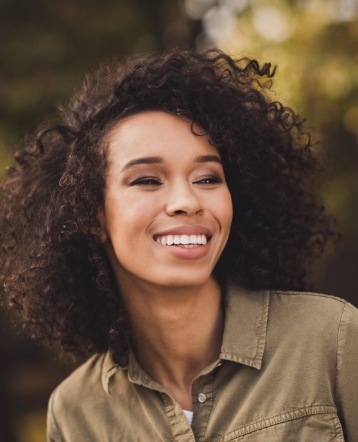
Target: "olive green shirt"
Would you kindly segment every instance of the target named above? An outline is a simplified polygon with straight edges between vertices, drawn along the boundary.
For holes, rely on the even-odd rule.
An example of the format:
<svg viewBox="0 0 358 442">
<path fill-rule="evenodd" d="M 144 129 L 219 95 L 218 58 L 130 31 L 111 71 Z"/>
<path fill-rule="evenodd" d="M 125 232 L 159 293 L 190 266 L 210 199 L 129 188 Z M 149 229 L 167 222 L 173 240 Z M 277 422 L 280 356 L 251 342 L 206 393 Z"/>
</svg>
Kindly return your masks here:
<svg viewBox="0 0 358 442">
<path fill-rule="evenodd" d="M 79 368 L 56 389 L 50 399 L 48 414 L 48 441 L 65 442 L 118 441 L 131 442 L 188 441 L 299 442 L 358 442 L 358 311 L 347 302 L 329 296 L 307 293 L 268 291 L 251 292 L 232 287 L 225 296 L 225 329 L 219 359 L 200 373 L 192 385 L 193 409 L 194 413 L 191 427 L 180 406 L 163 387 L 151 379 L 140 367 L 131 353 L 128 367 L 120 367 L 113 363 L 110 354 L 95 355 Z"/>
</svg>

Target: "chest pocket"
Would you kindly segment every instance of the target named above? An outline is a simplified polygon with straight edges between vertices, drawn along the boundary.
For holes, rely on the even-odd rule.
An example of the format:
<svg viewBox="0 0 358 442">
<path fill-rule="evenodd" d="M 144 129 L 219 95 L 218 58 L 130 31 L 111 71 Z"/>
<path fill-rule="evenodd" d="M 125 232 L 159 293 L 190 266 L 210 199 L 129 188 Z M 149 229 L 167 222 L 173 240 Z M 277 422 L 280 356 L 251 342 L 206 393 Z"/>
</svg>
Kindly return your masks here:
<svg viewBox="0 0 358 442">
<path fill-rule="evenodd" d="M 270 417 L 247 423 L 229 432 L 222 438 L 218 439 L 214 439 L 215 441 L 230 442 L 240 441 L 241 442 L 344 442 L 342 428 L 334 406 L 328 405 L 313 405 L 290 410 Z"/>
</svg>

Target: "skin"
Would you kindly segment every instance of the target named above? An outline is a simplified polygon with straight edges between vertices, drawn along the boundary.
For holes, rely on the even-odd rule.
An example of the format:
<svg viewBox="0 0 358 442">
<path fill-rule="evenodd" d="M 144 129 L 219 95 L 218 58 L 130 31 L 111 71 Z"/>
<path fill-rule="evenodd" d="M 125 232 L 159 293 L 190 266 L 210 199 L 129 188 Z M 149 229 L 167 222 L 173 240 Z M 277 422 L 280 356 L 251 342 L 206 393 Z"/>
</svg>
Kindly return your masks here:
<svg viewBox="0 0 358 442">
<path fill-rule="evenodd" d="M 136 358 L 146 372 L 159 383 L 186 409 L 192 410 L 191 385 L 200 372 L 218 358 L 223 330 L 223 312 L 221 306 L 221 289 L 211 274 L 228 240 L 232 218 L 232 203 L 218 152 L 205 135 L 194 135 L 189 120 L 159 111 L 151 111 L 137 114 L 119 122 L 109 133 L 109 159 L 104 208 L 101 218 L 104 242 L 132 325 L 131 341 Z M 197 245 L 169 245 L 165 243 L 171 239 L 168 235 L 187 241 L 195 242 L 199 235 L 207 240 L 207 244 Z"/>
</svg>

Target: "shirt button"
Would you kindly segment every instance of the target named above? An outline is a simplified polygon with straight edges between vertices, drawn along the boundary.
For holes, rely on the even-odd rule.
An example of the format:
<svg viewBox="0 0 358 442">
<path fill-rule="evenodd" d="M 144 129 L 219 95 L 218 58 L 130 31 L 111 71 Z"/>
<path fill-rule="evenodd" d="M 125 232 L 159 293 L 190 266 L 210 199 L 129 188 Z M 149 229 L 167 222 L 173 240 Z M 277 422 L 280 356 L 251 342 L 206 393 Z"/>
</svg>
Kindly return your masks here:
<svg viewBox="0 0 358 442">
<path fill-rule="evenodd" d="M 206 400 L 207 399 L 205 394 L 203 393 L 199 393 L 198 396 L 198 400 L 200 403 L 204 403 Z"/>
</svg>

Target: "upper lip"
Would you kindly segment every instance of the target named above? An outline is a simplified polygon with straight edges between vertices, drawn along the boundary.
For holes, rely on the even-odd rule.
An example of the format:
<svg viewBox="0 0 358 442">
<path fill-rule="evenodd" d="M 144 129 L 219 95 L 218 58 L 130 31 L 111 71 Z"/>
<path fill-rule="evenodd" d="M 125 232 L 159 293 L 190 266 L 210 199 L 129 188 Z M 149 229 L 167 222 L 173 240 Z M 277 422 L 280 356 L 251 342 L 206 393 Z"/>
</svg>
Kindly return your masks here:
<svg viewBox="0 0 358 442">
<path fill-rule="evenodd" d="M 212 234 L 211 230 L 207 227 L 202 225 L 196 224 L 192 224 L 194 225 L 185 225 L 179 226 L 155 233 L 154 237 L 155 239 L 158 237 L 170 235 L 205 235 L 209 238 L 211 238 Z"/>
</svg>

